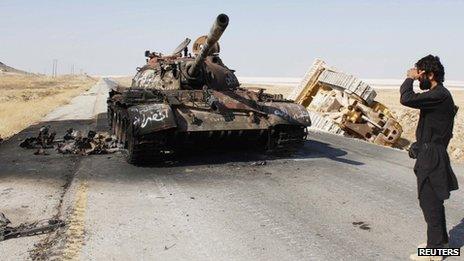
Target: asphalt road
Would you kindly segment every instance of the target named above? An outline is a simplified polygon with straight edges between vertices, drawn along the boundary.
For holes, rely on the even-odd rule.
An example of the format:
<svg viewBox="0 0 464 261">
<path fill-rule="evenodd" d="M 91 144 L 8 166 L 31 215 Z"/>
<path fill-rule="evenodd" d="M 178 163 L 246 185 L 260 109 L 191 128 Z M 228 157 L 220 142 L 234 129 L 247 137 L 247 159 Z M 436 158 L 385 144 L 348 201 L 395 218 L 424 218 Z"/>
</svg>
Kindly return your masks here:
<svg viewBox="0 0 464 261">
<path fill-rule="evenodd" d="M 101 81 L 96 87 L 70 104 L 46 116 L 48 121 L 31 127 L 0 145 L 0 210 L 15 224 L 60 216 L 67 221 L 68 226 L 51 234 L 0 241 L 0 260 L 45 259 L 120 260 L 407 260 L 417 245 L 425 240 L 425 223 L 418 205 L 415 179 L 412 169 L 413 163 L 404 152 L 327 134 L 312 132 L 304 147 L 297 154 L 289 156 L 261 155 L 255 152 L 234 151 L 230 152 L 218 151 L 200 152 L 158 165 L 138 167 L 127 164 L 121 154 L 90 156 L 59 155 L 52 151 L 49 156 L 34 156 L 33 151 L 18 148 L 19 141 L 29 135 L 34 135 L 42 124 L 50 124 L 61 136 L 68 127 L 86 130 L 92 129 L 105 130 L 104 104 L 107 81 Z M 452 247 L 463 247 L 464 241 L 464 191 L 453 192 L 451 199 L 446 202 L 447 218 Z M 464 166 L 454 166 L 461 185 L 464 184 Z M 464 260 L 463 256 L 446 260 Z"/>
</svg>

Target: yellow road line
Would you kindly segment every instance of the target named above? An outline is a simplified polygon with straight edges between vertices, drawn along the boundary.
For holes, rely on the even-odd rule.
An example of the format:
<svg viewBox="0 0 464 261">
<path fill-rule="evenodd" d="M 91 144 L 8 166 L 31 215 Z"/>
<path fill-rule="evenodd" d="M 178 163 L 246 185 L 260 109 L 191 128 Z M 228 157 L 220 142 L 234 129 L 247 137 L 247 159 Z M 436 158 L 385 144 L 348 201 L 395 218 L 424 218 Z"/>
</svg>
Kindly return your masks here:
<svg viewBox="0 0 464 261">
<path fill-rule="evenodd" d="M 85 213 L 87 205 L 87 198 L 88 184 L 85 182 L 81 182 L 78 187 L 76 192 L 74 208 L 73 208 L 69 222 L 69 226 L 65 236 L 66 241 L 65 246 L 63 253 L 63 259 L 68 260 L 79 260 L 80 254 L 84 241 L 85 217 Z"/>
</svg>

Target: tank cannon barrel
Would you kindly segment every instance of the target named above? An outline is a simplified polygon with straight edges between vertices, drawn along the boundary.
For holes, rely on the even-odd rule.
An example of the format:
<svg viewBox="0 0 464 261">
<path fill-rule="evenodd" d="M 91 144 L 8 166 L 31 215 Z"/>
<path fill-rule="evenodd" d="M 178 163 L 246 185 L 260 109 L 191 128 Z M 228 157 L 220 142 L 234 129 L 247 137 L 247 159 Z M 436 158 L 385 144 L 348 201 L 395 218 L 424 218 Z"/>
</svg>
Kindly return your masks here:
<svg viewBox="0 0 464 261">
<path fill-rule="evenodd" d="M 203 46 L 201 50 L 188 70 L 188 74 L 193 77 L 199 73 L 202 64 L 208 55 L 211 49 L 218 41 L 228 25 L 229 17 L 225 14 L 220 14 L 216 18 L 212 27 L 207 37 L 206 42 Z"/>
</svg>

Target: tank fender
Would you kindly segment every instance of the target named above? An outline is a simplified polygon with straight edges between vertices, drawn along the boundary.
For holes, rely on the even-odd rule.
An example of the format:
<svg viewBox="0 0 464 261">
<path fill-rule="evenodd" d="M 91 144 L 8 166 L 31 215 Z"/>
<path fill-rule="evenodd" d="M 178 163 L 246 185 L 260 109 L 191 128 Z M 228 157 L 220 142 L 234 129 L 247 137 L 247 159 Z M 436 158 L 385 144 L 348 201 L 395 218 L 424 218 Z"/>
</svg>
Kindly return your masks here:
<svg viewBox="0 0 464 261">
<path fill-rule="evenodd" d="M 131 121 L 134 126 L 134 130 L 135 134 L 144 135 L 163 130 L 177 127 L 174 114 L 170 106 L 166 104 L 145 104 L 133 106 L 128 109 L 128 113 Z"/>
<path fill-rule="evenodd" d="M 306 108 L 301 105 L 293 103 L 283 102 L 265 102 L 262 110 L 269 114 L 269 120 L 272 125 L 283 124 L 290 124 L 292 125 L 297 124 L 308 127 L 311 126 L 310 116 Z"/>
</svg>

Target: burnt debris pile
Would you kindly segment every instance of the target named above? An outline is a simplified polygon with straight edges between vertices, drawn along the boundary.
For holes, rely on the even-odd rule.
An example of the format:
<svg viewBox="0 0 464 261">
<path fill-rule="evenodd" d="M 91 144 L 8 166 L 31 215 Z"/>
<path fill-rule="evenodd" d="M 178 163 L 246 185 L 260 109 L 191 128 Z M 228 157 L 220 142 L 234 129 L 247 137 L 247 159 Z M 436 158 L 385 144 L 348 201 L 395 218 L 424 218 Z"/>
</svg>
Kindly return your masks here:
<svg viewBox="0 0 464 261">
<path fill-rule="evenodd" d="M 29 137 L 22 141 L 19 146 L 28 149 L 35 149 L 34 155 L 48 155 L 48 149 L 55 149 L 58 153 L 65 154 L 91 155 L 96 154 L 106 154 L 113 153 L 119 150 L 115 137 L 105 132 L 96 132 L 92 130 L 88 131 L 87 135 L 83 135 L 82 131 L 76 130 L 72 128 L 68 129 L 62 139 L 55 139 L 56 135 L 56 132 L 52 131 L 50 125 L 41 127 L 37 136 L 35 137 Z"/>
<path fill-rule="evenodd" d="M 23 223 L 19 225 L 14 227 L 10 226 L 11 222 L 4 214 L 0 212 L 0 241 L 15 238 L 21 237 L 38 235 L 52 232 L 61 227 L 65 226 L 65 222 L 61 220 L 57 219 L 41 220 L 30 223 Z"/>
</svg>

